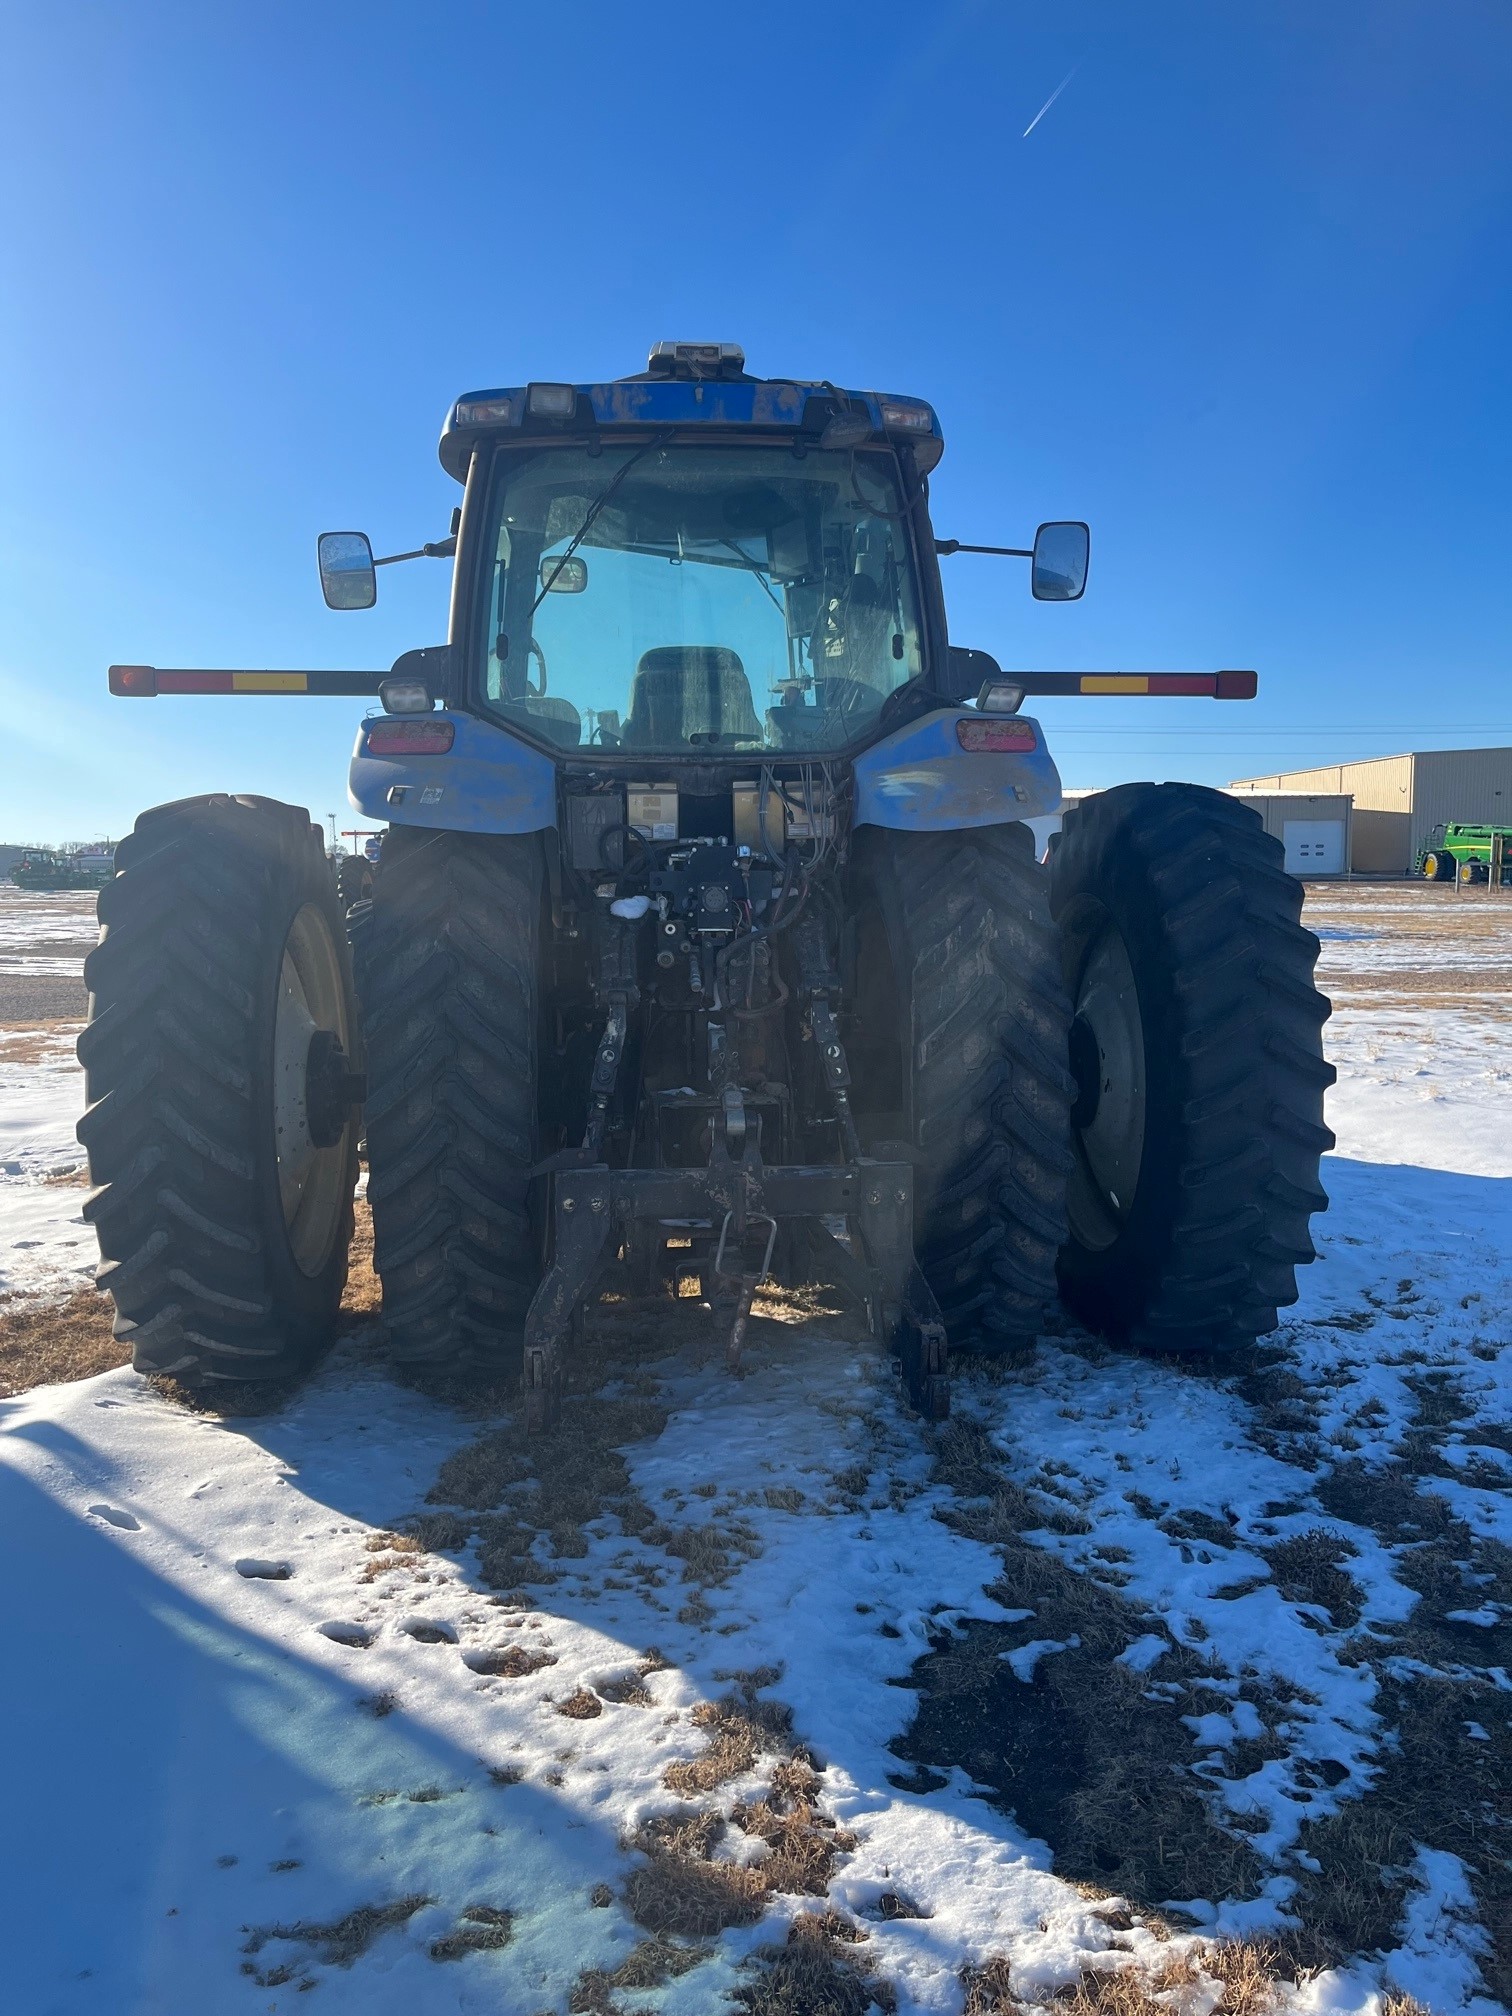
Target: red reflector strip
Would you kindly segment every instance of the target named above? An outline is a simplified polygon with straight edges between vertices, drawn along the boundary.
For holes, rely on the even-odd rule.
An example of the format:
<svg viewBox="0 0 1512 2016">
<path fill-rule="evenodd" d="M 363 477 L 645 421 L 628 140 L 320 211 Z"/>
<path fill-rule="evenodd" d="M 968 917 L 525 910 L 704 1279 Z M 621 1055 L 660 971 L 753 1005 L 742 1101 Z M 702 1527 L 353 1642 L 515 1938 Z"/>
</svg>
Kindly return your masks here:
<svg viewBox="0 0 1512 2016">
<path fill-rule="evenodd" d="M 443 717 L 393 717 L 372 720 L 367 726 L 365 736 L 365 754 L 383 756 L 444 753 L 453 747 L 455 728 L 453 721 Z"/>
<path fill-rule="evenodd" d="M 956 722 L 957 739 L 962 749 L 973 752 L 1020 753 L 1031 751 L 1038 745 L 1033 723 L 1021 720 L 958 718 Z"/>
<path fill-rule="evenodd" d="M 1149 674 L 1147 689 L 1152 696 L 1216 697 L 1216 674 Z"/>
<path fill-rule="evenodd" d="M 230 672 L 162 670 L 157 674 L 157 690 L 161 693 L 230 693 L 234 691 L 233 676 Z"/>
</svg>

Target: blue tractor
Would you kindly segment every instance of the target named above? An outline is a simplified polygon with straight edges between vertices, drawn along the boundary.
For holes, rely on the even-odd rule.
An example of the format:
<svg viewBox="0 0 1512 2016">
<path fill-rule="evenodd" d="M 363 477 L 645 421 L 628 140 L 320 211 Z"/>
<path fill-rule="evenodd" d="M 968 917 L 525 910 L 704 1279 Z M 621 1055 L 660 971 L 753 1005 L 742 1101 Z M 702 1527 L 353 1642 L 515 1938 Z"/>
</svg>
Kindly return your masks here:
<svg viewBox="0 0 1512 2016">
<path fill-rule="evenodd" d="M 448 414 L 439 456 L 464 493 L 449 536 L 410 555 L 454 559 L 449 642 L 404 654 L 388 673 L 111 669 L 118 694 L 329 692 L 376 696 L 351 760 L 351 801 L 386 831 L 371 893 L 344 912 L 308 813 L 263 799 L 214 794 L 143 814 L 101 895 L 82 1055 L 100 1271 L 139 1369 L 195 1383 L 288 1377 L 328 1339 L 344 1284 L 362 1135 L 386 1327 L 398 1363 L 439 1372 L 521 1370 L 528 1419 L 555 1418 L 585 1306 L 613 1280 L 702 1296 L 738 1361 L 754 1292 L 768 1278 L 824 1281 L 853 1293 L 925 1416 L 948 1409 L 947 1346 L 1000 1354 L 1033 1341 L 1057 1300 L 1112 1339 L 1160 1352 L 1227 1351 L 1272 1328 L 1312 1250 L 1328 1068 L 1300 891 L 1252 809 L 1198 786 L 1128 784 L 1079 805 L 1041 866 L 1028 822 L 1060 809 L 1060 780 L 1025 695 L 1068 692 L 1254 694 L 1254 673 L 1014 673 L 948 640 L 941 556 L 1008 551 L 1030 561 L 1034 596 L 1074 601 L 1087 583 L 1088 528 L 1047 523 L 1026 550 L 936 538 L 927 491 L 944 439 L 927 402 L 750 374 L 733 344 L 659 344 L 643 374 L 602 384 L 539 384 L 469 393 Z M 372 606 L 379 561 L 361 533 L 326 533 L 318 544 L 324 598 L 337 610 Z"/>
</svg>

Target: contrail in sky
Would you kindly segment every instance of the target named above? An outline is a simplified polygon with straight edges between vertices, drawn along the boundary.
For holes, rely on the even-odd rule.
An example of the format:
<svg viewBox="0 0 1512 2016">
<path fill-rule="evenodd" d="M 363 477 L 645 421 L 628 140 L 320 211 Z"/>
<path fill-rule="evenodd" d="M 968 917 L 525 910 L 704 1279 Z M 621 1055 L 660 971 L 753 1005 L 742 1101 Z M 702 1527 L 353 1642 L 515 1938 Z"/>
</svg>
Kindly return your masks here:
<svg viewBox="0 0 1512 2016">
<path fill-rule="evenodd" d="M 1032 120 L 1021 137 L 1027 138 L 1033 131 L 1070 82 L 1079 66 L 1073 66 L 1072 70 L 1051 95 Z"/>
</svg>

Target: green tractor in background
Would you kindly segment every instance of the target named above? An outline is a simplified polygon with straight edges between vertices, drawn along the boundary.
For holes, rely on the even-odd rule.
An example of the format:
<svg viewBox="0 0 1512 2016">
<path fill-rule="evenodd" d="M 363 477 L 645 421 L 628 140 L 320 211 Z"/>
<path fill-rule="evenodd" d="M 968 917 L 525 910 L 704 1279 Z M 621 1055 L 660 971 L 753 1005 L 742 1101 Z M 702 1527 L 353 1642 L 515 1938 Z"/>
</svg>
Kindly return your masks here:
<svg viewBox="0 0 1512 2016">
<path fill-rule="evenodd" d="M 1481 884 L 1489 882 L 1505 887 L 1505 863 L 1512 858 L 1512 826 L 1450 822 L 1437 826 L 1425 847 L 1420 851 L 1415 866 L 1416 874 L 1430 881 Z"/>
</svg>

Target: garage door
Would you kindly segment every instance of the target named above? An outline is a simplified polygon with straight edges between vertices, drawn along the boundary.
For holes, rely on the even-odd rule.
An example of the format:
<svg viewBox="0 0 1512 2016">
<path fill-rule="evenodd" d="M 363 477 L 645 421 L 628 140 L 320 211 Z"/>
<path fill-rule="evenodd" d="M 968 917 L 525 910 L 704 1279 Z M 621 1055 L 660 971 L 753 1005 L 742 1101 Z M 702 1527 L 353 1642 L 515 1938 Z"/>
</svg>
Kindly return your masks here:
<svg viewBox="0 0 1512 2016">
<path fill-rule="evenodd" d="M 1345 825 L 1344 820 L 1298 821 L 1289 820 L 1282 823 L 1286 870 L 1291 874 L 1303 877 L 1344 873 L 1345 866 L 1344 851 Z"/>
</svg>

